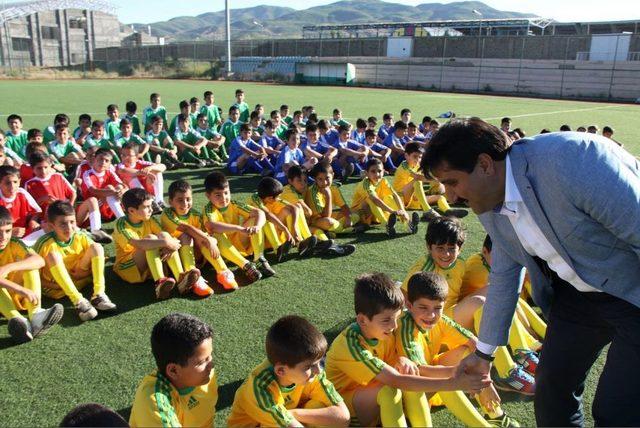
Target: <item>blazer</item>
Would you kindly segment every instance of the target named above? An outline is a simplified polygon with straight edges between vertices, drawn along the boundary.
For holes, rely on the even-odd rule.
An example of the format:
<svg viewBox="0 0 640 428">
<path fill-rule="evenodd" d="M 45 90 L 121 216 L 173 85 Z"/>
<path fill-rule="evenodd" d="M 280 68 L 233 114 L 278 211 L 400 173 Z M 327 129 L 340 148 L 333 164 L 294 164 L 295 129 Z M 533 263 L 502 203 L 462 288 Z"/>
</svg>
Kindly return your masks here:
<svg viewBox="0 0 640 428">
<path fill-rule="evenodd" d="M 559 254 L 574 270 L 581 279 L 593 287 L 640 307 L 640 166 L 638 160 L 607 138 L 589 133 L 564 132 L 544 134 L 516 141 L 510 149 L 509 157 L 515 182 L 526 206 L 544 235 Z M 546 314 L 549 310 L 553 295 L 550 278 L 544 275 L 532 257 L 523 248 L 508 218 L 498 213 L 501 206 L 478 217 L 492 239 L 492 264 L 487 297 L 483 312 L 479 340 L 492 345 L 506 344 L 521 285 L 519 280 L 523 267 L 527 269 L 531 279 L 533 298 Z"/>
</svg>

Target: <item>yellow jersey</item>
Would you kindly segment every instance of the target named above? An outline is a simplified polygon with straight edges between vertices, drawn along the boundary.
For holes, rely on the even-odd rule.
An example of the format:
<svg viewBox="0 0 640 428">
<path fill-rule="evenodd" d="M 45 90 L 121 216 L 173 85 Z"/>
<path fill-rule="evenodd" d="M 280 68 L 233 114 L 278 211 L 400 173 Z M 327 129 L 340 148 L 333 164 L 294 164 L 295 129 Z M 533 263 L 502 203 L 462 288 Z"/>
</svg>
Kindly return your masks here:
<svg viewBox="0 0 640 428">
<path fill-rule="evenodd" d="M 34 249 L 41 257 L 46 258 L 52 252 L 58 252 L 62 257 L 65 267 L 69 269 L 78 265 L 85 253 L 93 243 L 93 241 L 88 234 L 83 231 L 76 231 L 68 242 L 63 242 L 56 239 L 55 232 L 50 232 L 40 237 L 34 245 Z M 45 266 L 41 271 L 41 276 L 43 280 L 50 282 L 55 281 L 51 274 L 50 269 Z"/>
<path fill-rule="evenodd" d="M 180 224 L 185 223 L 190 225 L 200 230 L 203 230 L 202 217 L 201 212 L 192 209 L 185 215 L 181 216 L 176 213 L 173 208 L 169 207 L 163 210 L 160 219 L 161 228 L 175 238 L 178 238 L 182 233 L 177 228 Z"/>
<path fill-rule="evenodd" d="M 284 208 L 290 204 L 279 197 L 270 202 L 266 202 L 260 198 L 255 191 L 248 199 L 248 203 L 249 205 L 260 209 L 265 210 L 277 216 L 281 211 Z"/>
<path fill-rule="evenodd" d="M 410 269 L 402 285 L 402 289 L 408 293 L 408 284 L 409 280 L 413 274 L 423 271 L 428 272 L 435 272 L 445 277 L 449 288 L 444 307 L 448 315 L 451 315 L 450 309 L 461 299 L 461 294 L 462 282 L 465 271 L 465 262 L 460 256 L 449 268 L 442 268 L 436 263 L 430 255 L 426 255 L 419 258 Z"/>
<path fill-rule="evenodd" d="M 282 194 L 280 196 L 283 200 L 293 204 L 297 203 L 299 201 L 305 201 L 305 194 L 308 193 L 308 188 L 304 194 L 298 193 L 296 189 L 292 185 L 288 184 L 289 185 L 284 186 Z"/>
<path fill-rule="evenodd" d="M 11 238 L 9 242 L 5 248 L 0 250 L 0 266 L 4 266 L 10 263 L 24 260 L 28 256 L 36 253 L 20 240 L 16 238 Z M 5 278 L 13 282 L 22 283 L 21 279 L 23 272 L 19 271 L 13 271 Z"/>
<path fill-rule="evenodd" d="M 305 196 L 305 201 L 312 211 L 312 217 L 319 217 L 326 205 L 325 196 L 319 192 L 316 184 L 313 184 L 308 190 Z M 331 199 L 333 211 L 340 211 L 341 207 L 347 205 L 341 191 L 338 187 L 332 184 L 330 188 Z"/>
<path fill-rule="evenodd" d="M 382 178 L 377 184 L 373 184 L 368 178 L 364 178 L 356 187 L 353 196 L 351 206 L 352 210 L 359 210 L 370 196 L 375 194 L 379 198 L 383 200 L 389 200 L 395 193 L 391 186 L 389 184 L 386 178 Z"/>
<path fill-rule="evenodd" d="M 463 277 L 461 293 L 461 298 L 473 293 L 487 286 L 489 279 L 490 267 L 481 253 L 476 253 L 468 258 L 465 262 L 465 272 Z"/>
<path fill-rule="evenodd" d="M 448 350 L 452 350 L 467 343 L 470 339 L 474 337 L 472 333 L 462 327 L 454 321 L 445 315 L 441 316 L 436 325 L 429 329 L 422 329 L 415 322 L 410 312 L 406 310 L 399 319 L 398 326 L 395 332 L 395 337 L 396 349 L 398 356 L 404 356 L 419 365 L 432 365 L 437 364 L 437 356 L 444 351 L 443 346 Z"/>
<path fill-rule="evenodd" d="M 289 410 L 303 407 L 308 401 L 312 400 L 322 403 L 326 408 L 340 403 L 342 399 L 323 371 L 312 379 L 309 383 L 302 385 L 281 386 L 278 382 L 272 366 L 266 359 L 252 371 L 250 375 L 239 388 L 236 393 L 227 425 L 233 427 L 277 426 L 284 427 L 289 426 L 294 419 Z"/>
<path fill-rule="evenodd" d="M 392 186 L 395 191 L 400 193 L 407 184 L 411 183 L 414 179 L 411 173 L 419 173 L 419 164 L 412 168 L 408 164 L 405 159 L 398 167 L 395 172 L 393 181 Z"/>
<path fill-rule="evenodd" d="M 113 234 L 113 239 L 115 243 L 115 256 L 114 269 L 119 270 L 124 270 L 130 267 L 129 265 L 133 262 L 132 258 L 136 248 L 129 242 L 132 240 L 143 239 L 148 235 L 152 234 L 157 236 L 162 230 L 156 219 L 152 218 L 148 220 L 137 223 L 131 223 L 126 216 L 116 220 L 114 233 Z"/>
<path fill-rule="evenodd" d="M 326 357 L 326 363 L 325 368 L 328 379 L 333 383 L 338 392 L 343 395 L 350 393 L 369 384 L 382 370 L 386 364 L 394 366 L 397 360 L 395 348 L 395 341 L 393 337 L 383 340 L 369 340 L 364 337 L 358 324 L 353 323 L 340 333 L 331 345 Z"/>
<path fill-rule="evenodd" d="M 245 220 L 249 218 L 252 210 L 252 208 L 245 204 L 232 200 L 228 206 L 223 208 L 217 208 L 210 202 L 206 204 L 203 214 L 203 223 L 208 221 L 238 225 L 242 224 Z"/>
<path fill-rule="evenodd" d="M 132 428 L 143 427 L 214 427 L 215 406 L 218 400 L 217 383 L 215 370 L 212 370 L 209 383 L 200 386 L 178 390 L 171 383 L 167 377 L 155 371 L 144 377 L 137 389 L 131 411 L 129 423 Z"/>
</svg>

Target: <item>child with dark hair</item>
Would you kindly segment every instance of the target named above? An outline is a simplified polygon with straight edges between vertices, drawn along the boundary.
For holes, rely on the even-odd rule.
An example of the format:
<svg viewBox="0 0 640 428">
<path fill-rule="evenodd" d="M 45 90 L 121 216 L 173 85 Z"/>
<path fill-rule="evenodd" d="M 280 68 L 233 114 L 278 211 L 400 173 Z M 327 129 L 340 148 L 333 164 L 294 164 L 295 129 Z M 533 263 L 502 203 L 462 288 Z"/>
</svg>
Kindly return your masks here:
<svg viewBox="0 0 640 428">
<path fill-rule="evenodd" d="M 53 124 L 45 128 L 42 134 L 43 142 L 46 144 L 56 139 L 55 132 L 55 127 L 60 124 L 64 124 L 68 127 L 70 124 L 70 120 L 69 116 L 63 113 L 59 113 L 54 116 Z"/>
<path fill-rule="evenodd" d="M 291 166 L 298 165 L 307 170 L 311 169 L 318 161 L 317 157 L 312 157 L 307 160 L 299 147 L 300 143 L 300 136 L 296 129 L 292 128 L 285 133 L 286 146 L 279 153 L 275 166 L 275 178 L 283 184 L 287 183 L 286 173 Z"/>
<path fill-rule="evenodd" d="M 137 134 L 133 132 L 133 124 L 128 118 L 122 118 L 119 125 L 120 131 L 112 140 L 112 147 L 115 151 L 119 151 L 123 147 L 128 144 L 135 144 L 137 147 L 137 157 L 141 159 L 144 158 L 148 161 L 151 161 L 151 156 L 148 154 L 150 145 L 141 137 Z"/>
<path fill-rule="evenodd" d="M 163 172 L 167 170 L 165 164 L 158 164 L 140 159 L 138 155 L 139 145 L 132 143 L 127 143 L 121 148 L 120 153 L 121 161 L 116 167 L 116 173 L 128 188 L 142 188 L 155 197 L 153 206 L 154 214 L 158 214 L 167 207 L 164 202 L 164 181 Z"/>
<path fill-rule="evenodd" d="M 10 212 L 13 222 L 12 236 L 26 241 L 27 245 L 32 245 L 44 233 L 41 229 L 40 224 L 42 210 L 32 196 L 25 190 L 20 187 L 20 177 L 19 170 L 12 166 L 4 165 L 0 167 L 0 207 L 4 207 Z"/>
<path fill-rule="evenodd" d="M 23 124 L 22 117 L 16 114 L 10 114 L 7 118 L 8 129 L 5 134 L 5 140 L 4 144 L 11 156 L 15 155 L 16 159 L 15 160 L 19 163 L 24 162 L 26 159 L 25 148 L 28 142 L 28 137 L 27 132 L 23 130 Z"/>
<path fill-rule="evenodd" d="M 354 298 L 356 321 L 341 332 L 332 344 L 327 354 L 326 373 L 344 399 L 352 418 L 357 418 L 360 426 L 375 426 L 381 422 L 382 426 L 406 426 L 405 409 L 412 426 L 432 426 L 428 403 L 424 393 L 447 390 L 479 391 L 491 383 L 487 376 L 460 372 L 437 378 L 420 376 L 418 367 L 406 357 L 397 357 L 394 336 L 404 303 L 402 292 L 385 273 L 373 273 L 360 275 L 356 280 Z"/>
<path fill-rule="evenodd" d="M 304 425 L 321 426 L 346 426 L 350 419 L 349 411 L 322 368 L 322 361 L 327 349 L 327 341 L 320 331 L 304 318 L 292 315 L 281 318 L 272 325 L 267 334 L 266 341 L 266 349 L 267 359 L 257 366 L 236 392 L 231 412 L 227 424 L 232 427 L 243 426 L 300 426 Z"/>
<path fill-rule="evenodd" d="M 131 428 L 159 426 L 181 427 L 186 426 L 201 427 L 214 425 L 215 407 L 218 399 L 217 380 L 212 357 L 213 346 L 212 342 L 213 334 L 211 327 L 195 317 L 187 314 L 173 313 L 162 318 L 153 328 L 151 335 L 151 348 L 156 364 L 156 370 L 143 378 L 137 389 L 131 411 L 129 422 Z"/>
<path fill-rule="evenodd" d="M 244 123 L 248 122 L 250 112 L 248 104 L 245 101 L 245 93 L 242 89 L 238 89 L 235 91 L 236 103 L 232 106 L 237 108 L 239 113 L 239 118 L 240 122 Z"/>
<path fill-rule="evenodd" d="M 97 403 L 85 403 L 77 406 L 67 413 L 61 422 L 59 427 L 130 427 L 125 419 L 112 409 Z"/>
<path fill-rule="evenodd" d="M 182 113 L 176 117 L 177 124 L 176 129 L 172 132 L 173 140 L 178 149 L 180 160 L 197 168 L 203 168 L 207 166 L 212 166 L 216 163 L 209 157 L 209 150 L 207 146 L 208 140 L 190 126 L 190 121 L 188 114 Z"/>
<path fill-rule="evenodd" d="M 113 169 L 112 164 L 113 157 L 110 150 L 101 148 L 96 151 L 89 168 L 81 175 L 81 192 L 84 200 L 94 197 L 97 199 L 100 206 L 100 211 L 103 221 L 110 221 L 116 218 L 120 218 L 124 216 L 124 212 L 120 203 L 121 198 L 126 189 L 124 185 Z"/>
<path fill-rule="evenodd" d="M 147 131 L 151 128 L 152 119 L 157 116 L 163 120 L 164 128 L 166 130 L 167 123 L 167 119 L 166 108 L 161 105 L 161 95 L 158 93 L 151 93 L 150 96 L 150 105 L 146 107 L 143 111 L 142 116 L 142 121 L 144 126 L 144 130 Z"/>
<path fill-rule="evenodd" d="M 13 220 L 9 211 L 4 207 L 0 207 L 0 264 L 2 271 L 0 278 L 0 312 L 8 321 L 8 331 L 13 340 L 19 343 L 27 342 L 44 333 L 50 328 L 60 321 L 63 315 L 63 307 L 59 303 L 46 310 L 41 308 L 41 286 L 39 269 L 44 266 L 44 260 L 32 250 L 19 240 L 12 237 Z M 27 310 L 28 318 L 23 316 L 20 311 Z"/>
<path fill-rule="evenodd" d="M 405 138 L 407 134 L 408 126 L 402 121 L 397 121 L 394 126 L 393 129 L 382 142 L 382 144 L 391 149 L 392 153 L 390 158 L 392 161 L 394 166 L 398 165 L 403 160 L 404 154 L 404 150 Z"/>
<path fill-rule="evenodd" d="M 133 101 L 127 101 L 125 105 L 126 114 L 124 115 L 124 119 L 128 119 L 131 124 L 133 133 L 140 136 L 142 134 L 142 130 L 140 125 L 140 121 L 137 115 L 137 104 Z"/>
<path fill-rule="evenodd" d="M 249 172 L 259 173 L 263 175 L 268 175 L 273 174 L 274 167 L 269 160 L 266 151 L 260 147 L 256 148 L 259 150 L 252 150 L 248 144 L 252 141 L 250 137 L 251 133 L 251 127 L 247 124 L 240 125 L 240 135 L 233 140 L 229 149 L 229 159 L 227 165 L 229 171 L 233 174 L 243 174 Z"/>
<path fill-rule="evenodd" d="M 104 120 L 106 134 L 111 141 L 114 141 L 116 136 L 120 131 L 120 123 L 121 119 L 119 113 L 119 107 L 115 104 L 109 104 L 107 107 L 107 119 Z"/>
<path fill-rule="evenodd" d="M 81 321 L 87 321 L 95 318 L 99 311 L 112 311 L 116 309 L 116 305 L 111 302 L 105 291 L 106 287 L 104 271 L 105 267 L 105 257 L 103 247 L 91 239 L 89 235 L 77 228 L 75 211 L 72 205 L 66 201 L 55 201 L 48 206 L 47 213 L 47 223 L 51 231 L 40 238 L 34 246 L 34 250 L 45 260 L 45 267 L 41 270 L 43 287 L 43 294 L 51 298 L 58 299 L 68 297 L 74 306 Z M 93 284 L 93 293 L 91 299 L 87 300 L 79 291 L 89 284 Z"/>
<path fill-rule="evenodd" d="M 219 132 L 225 139 L 225 149 L 228 154 L 231 143 L 239 136 L 240 131 L 240 127 L 243 123 L 239 120 L 240 114 L 239 108 L 234 105 L 230 107 L 228 113 L 228 117 L 222 125 Z"/>
</svg>

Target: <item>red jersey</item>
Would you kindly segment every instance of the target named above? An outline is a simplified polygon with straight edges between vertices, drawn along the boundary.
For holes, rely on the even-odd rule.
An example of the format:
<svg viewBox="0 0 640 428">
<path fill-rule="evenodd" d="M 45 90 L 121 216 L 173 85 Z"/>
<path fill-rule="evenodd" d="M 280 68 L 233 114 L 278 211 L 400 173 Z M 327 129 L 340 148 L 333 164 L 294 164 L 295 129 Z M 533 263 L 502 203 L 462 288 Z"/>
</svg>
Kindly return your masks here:
<svg viewBox="0 0 640 428">
<path fill-rule="evenodd" d="M 6 198 L 0 192 L 0 206 L 4 206 L 10 213 L 12 217 L 14 227 L 28 228 L 25 234 L 29 234 L 31 231 L 27 226 L 27 221 L 31 219 L 35 214 L 43 212 L 31 195 L 24 189 L 19 188 L 16 196 L 12 198 Z"/>
<path fill-rule="evenodd" d="M 78 166 L 76 169 L 75 179 L 82 179 L 84 173 L 92 168 L 87 160 L 83 160 Z"/>
<path fill-rule="evenodd" d="M 27 191 L 35 200 L 41 208 L 44 213 L 50 203 L 49 196 L 56 200 L 70 201 L 75 192 L 69 182 L 60 173 L 53 173 L 50 177 L 43 179 L 35 177 L 27 181 L 24 186 Z"/>
<path fill-rule="evenodd" d="M 138 175 L 125 171 L 125 169 L 134 169 L 138 171 L 150 166 L 154 165 L 154 163 L 143 160 L 138 160 L 132 165 L 126 165 L 123 163 L 121 163 L 116 166 L 116 171 L 121 180 L 130 187 L 129 184 L 134 178 L 138 178 Z"/>
<path fill-rule="evenodd" d="M 30 164 L 26 163 L 24 163 L 20 166 L 19 173 L 20 173 L 21 187 L 24 187 L 26 182 L 35 176 L 34 175 L 33 169 Z"/>
<path fill-rule="evenodd" d="M 93 196 L 90 191 L 92 189 L 102 189 L 109 185 L 115 186 L 123 184 L 119 177 L 110 169 L 100 173 L 96 172 L 91 168 L 83 173 L 82 178 L 82 194 L 84 199 L 88 199 L 89 197 Z"/>
</svg>

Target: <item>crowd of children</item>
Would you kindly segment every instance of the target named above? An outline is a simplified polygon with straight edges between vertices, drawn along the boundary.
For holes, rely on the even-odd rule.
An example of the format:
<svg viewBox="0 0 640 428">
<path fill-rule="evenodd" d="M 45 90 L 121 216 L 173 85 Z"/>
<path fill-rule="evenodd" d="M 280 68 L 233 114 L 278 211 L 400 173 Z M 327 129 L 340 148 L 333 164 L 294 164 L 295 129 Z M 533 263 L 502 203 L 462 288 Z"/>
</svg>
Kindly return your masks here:
<svg viewBox="0 0 640 428">
<path fill-rule="evenodd" d="M 407 233 L 416 234 L 420 220 L 428 221 L 425 252 L 410 269 L 401 288 L 384 274 L 366 274 L 356 278 L 355 296 L 356 321 L 341 333 L 329 347 L 325 338 L 307 320 L 292 316 L 277 320 L 266 337 L 266 356 L 237 391 L 228 424 L 235 426 L 276 425 L 342 425 L 357 422 L 363 425 L 404 426 L 431 426 L 430 406 L 445 405 L 463 424 L 478 426 L 518 426 L 502 409 L 495 387 L 528 395 L 535 394 L 535 372 L 546 325 L 524 298 L 520 299 L 508 345 L 497 350 L 494 381 L 456 371 L 456 364 L 475 347 L 490 268 L 491 241 L 487 235 L 481 252 L 465 260 L 459 257 L 465 238 L 460 220 L 468 211 L 448 205 L 442 185 L 418 170 L 423 150 L 440 126 L 438 120 L 427 116 L 416 126 L 409 109 L 402 109 L 398 122 L 387 112 L 378 128 L 376 117 L 355 120 L 355 129 L 336 108 L 330 119 L 320 119 L 311 105 L 291 113 L 287 104 L 267 114 L 259 103 L 252 112 L 239 89 L 225 120 L 211 90 L 204 93 L 202 107 L 197 97 L 179 102 L 180 112 L 169 121 L 159 94 L 154 93 L 139 119 L 136 102 L 126 102 L 126 114 L 120 117 L 118 105 L 109 104 L 104 122 L 82 114 L 73 133 L 68 115 L 56 114 L 52 127 L 24 131 L 22 118 L 14 113 L 7 118 L 8 131 L 0 136 L 0 311 L 8 320 L 8 331 L 18 343 L 30 341 L 53 327 L 64 316 L 61 303 L 42 309 L 41 298 L 69 299 L 83 322 L 95 318 L 99 312 L 117 310 L 105 291 L 105 244 L 115 243 L 114 274 L 132 285 L 153 279 L 157 299 L 166 299 L 175 292 L 206 297 L 214 293 L 200 270 L 209 263 L 222 289 L 237 290 L 238 282 L 228 262 L 250 282 L 276 274 L 271 264 L 284 261 L 294 246 L 301 258 L 315 255 L 348 256 L 356 250 L 355 244 L 337 244 L 336 235 L 361 232 L 380 224 L 390 238 L 397 234 L 399 223 Z M 175 314 L 163 318 L 154 328 L 151 347 L 158 367 L 138 388 L 129 423 L 133 426 L 211 425 L 217 396 L 216 376 L 211 360 L 212 334 L 209 327 L 191 316 Z M 207 204 L 199 210 L 193 206 L 193 189 L 186 179 L 170 182 L 165 203 L 163 172 L 184 167 L 214 169 L 203 181 Z M 263 176 L 254 191 L 245 202 L 232 198 L 230 182 L 220 168 L 235 176 L 250 173 Z M 514 141 L 526 135 L 505 117 L 500 127 Z M 340 187 L 351 179 L 358 180 L 351 202 L 345 200 Z M 89 300 L 80 291 L 89 283 L 94 288 Z M 113 221 L 113 235 L 105 234 L 102 224 Z M 462 391 L 472 391 L 479 411 Z M 613 129 L 605 126 L 602 134 L 612 138 Z M 599 132 L 593 125 L 584 132 Z"/>
</svg>

